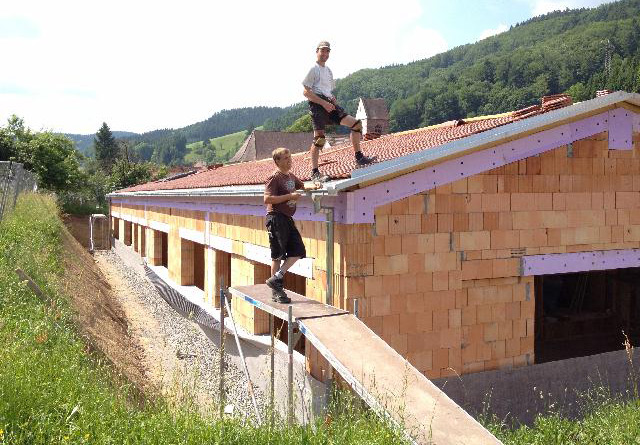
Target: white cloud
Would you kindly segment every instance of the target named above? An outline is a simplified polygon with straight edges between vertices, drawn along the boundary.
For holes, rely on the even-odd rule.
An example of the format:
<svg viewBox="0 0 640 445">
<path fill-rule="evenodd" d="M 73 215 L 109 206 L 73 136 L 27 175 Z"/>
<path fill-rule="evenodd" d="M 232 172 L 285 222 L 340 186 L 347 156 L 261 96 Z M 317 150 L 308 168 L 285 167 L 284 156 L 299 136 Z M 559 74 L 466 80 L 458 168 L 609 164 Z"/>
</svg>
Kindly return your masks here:
<svg viewBox="0 0 640 445">
<path fill-rule="evenodd" d="M 337 78 L 359 69 L 413 61 L 447 50 L 447 43 L 440 34 L 419 24 L 423 11 L 419 0 L 397 0 L 392 7 L 384 0 L 371 0 L 366 3 L 329 0 L 322 3 L 320 11 L 295 0 L 214 2 L 187 0 L 180 2 L 115 0 L 106 4 L 82 1 L 49 1 L 25 0 L 9 3 L 0 13 L 0 18 L 19 17 L 38 28 L 31 31 L 29 39 L 0 35 L 0 50 L 5 61 L 11 60 L 10 68 L 0 71 L 0 121 L 15 112 L 34 128 L 49 128 L 59 131 L 89 133 L 96 132 L 104 120 L 116 130 L 143 131 L 167 127 L 179 127 L 205 119 L 219 109 L 258 105 L 287 105 L 302 100 L 301 80 L 315 59 L 315 45 L 319 40 L 329 39 L 333 49 L 329 64 Z M 15 91 L 2 93 L 8 85 Z M 17 94 L 22 89 L 29 94 Z"/>
<path fill-rule="evenodd" d="M 492 29 L 487 29 L 481 32 L 478 38 L 478 40 L 482 40 L 488 37 L 507 31 L 509 28 L 507 25 L 503 24 L 499 24 L 496 28 Z"/>
</svg>

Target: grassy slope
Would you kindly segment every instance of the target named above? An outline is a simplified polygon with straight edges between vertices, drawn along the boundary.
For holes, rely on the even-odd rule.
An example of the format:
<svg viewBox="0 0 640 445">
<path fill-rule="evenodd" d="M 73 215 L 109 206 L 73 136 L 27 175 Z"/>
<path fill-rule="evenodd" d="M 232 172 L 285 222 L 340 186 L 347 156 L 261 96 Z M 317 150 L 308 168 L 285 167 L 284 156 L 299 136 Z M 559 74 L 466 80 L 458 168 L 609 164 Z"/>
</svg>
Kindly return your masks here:
<svg viewBox="0 0 640 445">
<path fill-rule="evenodd" d="M 231 158 L 242 144 L 247 136 L 246 131 L 242 131 L 234 133 L 211 139 L 210 138 L 211 146 L 215 148 L 216 159 L 227 160 Z M 199 141 L 187 145 L 187 150 L 189 151 L 185 156 L 185 163 L 192 164 L 204 159 L 202 151 L 203 141 Z"/>
<path fill-rule="evenodd" d="M 640 443 L 640 402 L 637 398 L 629 402 L 617 402 L 608 397 L 597 405 L 586 409 L 586 415 L 583 420 L 572 421 L 555 414 L 551 414 L 538 418 L 532 427 L 525 426 L 513 431 L 496 423 L 487 427 L 507 445 L 540 445 L 544 444 L 565 445 L 627 445 Z"/>
<path fill-rule="evenodd" d="M 87 348 L 75 329 L 62 282 L 60 233 L 63 229 L 53 198 L 37 195 L 22 195 L 15 209 L 0 224 L 0 444 L 36 444 L 67 443 L 116 444 L 162 443 L 287 444 L 301 443 L 316 444 L 395 444 L 401 442 L 391 429 L 372 414 L 355 409 L 347 409 L 335 414 L 332 422 L 303 427 L 297 426 L 289 428 L 282 422 L 277 422 L 274 428 L 248 426 L 232 419 L 223 422 L 214 418 L 205 418 L 186 406 L 171 410 L 163 400 L 149 400 L 134 405 L 135 393 L 98 354 L 87 353 Z M 19 282 L 13 270 L 19 266 L 35 280 L 53 302 L 50 306 L 42 304 L 25 285 Z"/>
</svg>

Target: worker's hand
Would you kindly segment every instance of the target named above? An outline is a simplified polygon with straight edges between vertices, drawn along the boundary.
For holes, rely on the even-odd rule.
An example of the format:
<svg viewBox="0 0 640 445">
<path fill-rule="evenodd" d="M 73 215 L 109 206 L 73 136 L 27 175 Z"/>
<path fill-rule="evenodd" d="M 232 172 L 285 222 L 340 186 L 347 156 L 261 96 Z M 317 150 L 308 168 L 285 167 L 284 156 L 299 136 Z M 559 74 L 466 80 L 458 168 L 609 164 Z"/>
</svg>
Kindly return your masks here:
<svg viewBox="0 0 640 445">
<path fill-rule="evenodd" d="M 302 195 L 303 194 L 296 192 L 292 192 L 294 193 L 290 193 L 289 200 L 298 200 Z"/>
<path fill-rule="evenodd" d="M 335 105 L 333 103 L 329 102 L 325 102 L 325 104 L 323 104 L 323 106 L 328 113 L 330 113 L 336 109 Z"/>
</svg>

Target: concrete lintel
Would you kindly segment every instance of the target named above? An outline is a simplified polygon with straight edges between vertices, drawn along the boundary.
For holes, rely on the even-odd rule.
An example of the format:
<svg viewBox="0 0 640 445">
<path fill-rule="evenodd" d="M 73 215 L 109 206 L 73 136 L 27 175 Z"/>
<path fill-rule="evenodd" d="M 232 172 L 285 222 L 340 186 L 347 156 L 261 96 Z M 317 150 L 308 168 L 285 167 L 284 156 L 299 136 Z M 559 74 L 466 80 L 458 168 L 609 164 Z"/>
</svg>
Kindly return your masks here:
<svg viewBox="0 0 640 445">
<path fill-rule="evenodd" d="M 606 270 L 635 267 L 640 267 L 640 249 L 595 251 L 571 253 L 536 255 L 526 256 L 522 257 L 522 272 L 524 276 L 543 275 L 563 273 L 582 272 L 598 270 Z"/>
<path fill-rule="evenodd" d="M 152 229 L 162 232 L 167 233 L 169 233 L 169 224 L 151 220 L 148 221 L 148 226 Z"/>
</svg>

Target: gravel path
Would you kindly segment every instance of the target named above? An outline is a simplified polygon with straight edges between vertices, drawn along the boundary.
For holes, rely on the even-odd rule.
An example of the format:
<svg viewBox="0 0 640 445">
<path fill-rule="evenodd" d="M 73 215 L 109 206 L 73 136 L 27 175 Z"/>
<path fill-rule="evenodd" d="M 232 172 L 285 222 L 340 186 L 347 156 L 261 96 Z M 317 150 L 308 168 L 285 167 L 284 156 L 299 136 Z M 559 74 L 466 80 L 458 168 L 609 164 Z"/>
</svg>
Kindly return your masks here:
<svg viewBox="0 0 640 445">
<path fill-rule="evenodd" d="M 112 251 L 96 251 L 94 257 L 125 311 L 133 334 L 139 339 L 144 351 L 146 368 L 152 384 L 171 399 L 182 403 L 192 401 L 204 412 L 211 411 L 217 412 L 218 407 L 219 363 L 219 348 L 203 331 L 199 325 L 181 316 L 163 299 L 149 280 L 134 268 L 127 265 L 119 255 Z M 248 383 L 241 368 L 234 363 L 238 363 L 238 357 L 229 357 L 225 359 L 225 394 L 228 405 L 232 405 L 234 414 L 243 416 L 254 413 L 251 399 L 247 391 Z M 256 396 L 260 407 L 267 406 L 265 395 L 256 389 Z M 226 343 L 228 348 L 234 341 L 232 335 L 228 335 Z M 209 335 L 219 336 L 218 332 L 210 331 Z"/>
</svg>

